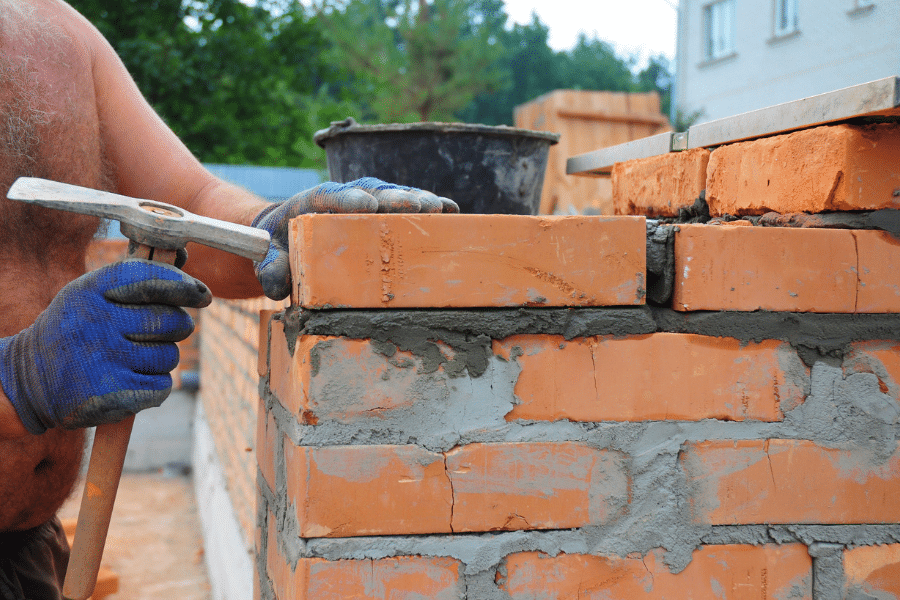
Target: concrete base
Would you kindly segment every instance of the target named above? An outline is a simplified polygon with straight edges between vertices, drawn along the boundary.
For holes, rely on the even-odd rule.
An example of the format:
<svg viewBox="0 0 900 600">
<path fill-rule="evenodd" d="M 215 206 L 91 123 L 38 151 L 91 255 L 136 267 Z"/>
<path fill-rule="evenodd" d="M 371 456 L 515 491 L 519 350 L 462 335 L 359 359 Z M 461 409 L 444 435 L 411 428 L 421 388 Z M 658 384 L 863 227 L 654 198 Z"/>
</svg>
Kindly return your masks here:
<svg viewBox="0 0 900 600">
<path fill-rule="evenodd" d="M 228 494 L 224 474 L 204 412 L 202 403 L 197 401 L 194 422 L 194 441 L 193 454 L 194 484 L 204 541 L 204 557 L 211 585 L 213 600 L 251 600 L 253 593 L 253 542 L 244 539 Z"/>
</svg>

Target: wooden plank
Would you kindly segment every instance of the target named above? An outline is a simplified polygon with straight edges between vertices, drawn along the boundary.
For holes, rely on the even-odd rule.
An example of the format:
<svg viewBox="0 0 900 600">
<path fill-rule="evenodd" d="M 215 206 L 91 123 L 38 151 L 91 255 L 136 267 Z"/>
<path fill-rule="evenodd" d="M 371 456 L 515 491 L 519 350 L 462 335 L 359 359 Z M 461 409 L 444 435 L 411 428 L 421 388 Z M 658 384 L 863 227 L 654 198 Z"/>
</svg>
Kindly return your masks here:
<svg viewBox="0 0 900 600">
<path fill-rule="evenodd" d="M 515 111 L 516 127 L 556 132 L 562 135 L 559 144 L 551 146 L 539 214 L 560 214 L 583 213 L 588 210 L 612 215 L 612 188 L 609 179 L 572 177 L 565 172 L 569 157 L 598 147 L 611 146 L 670 129 L 667 120 L 659 112 L 659 98 L 657 93 L 633 94 L 614 92 L 571 90 L 556 90 L 517 107 Z"/>
</svg>

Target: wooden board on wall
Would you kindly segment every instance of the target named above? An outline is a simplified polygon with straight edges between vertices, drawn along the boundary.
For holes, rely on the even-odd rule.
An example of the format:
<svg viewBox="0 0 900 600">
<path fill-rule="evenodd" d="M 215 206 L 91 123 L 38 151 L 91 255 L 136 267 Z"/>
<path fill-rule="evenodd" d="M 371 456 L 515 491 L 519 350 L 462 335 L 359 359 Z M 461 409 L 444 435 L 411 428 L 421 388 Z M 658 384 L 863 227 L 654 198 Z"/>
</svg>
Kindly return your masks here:
<svg viewBox="0 0 900 600">
<path fill-rule="evenodd" d="M 568 90 L 555 90 L 517 107 L 515 111 L 515 125 L 520 128 L 561 133 L 560 143 L 551 147 L 540 207 L 540 214 L 583 214 L 587 211 L 602 214 L 612 214 L 612 191 L 610 179 L 566 175 L 566 162 L 569 157 L 671 130 L 668 120 L 660 111 L 660 101 L 657 92 L 633 93 Z"/>
</svg>

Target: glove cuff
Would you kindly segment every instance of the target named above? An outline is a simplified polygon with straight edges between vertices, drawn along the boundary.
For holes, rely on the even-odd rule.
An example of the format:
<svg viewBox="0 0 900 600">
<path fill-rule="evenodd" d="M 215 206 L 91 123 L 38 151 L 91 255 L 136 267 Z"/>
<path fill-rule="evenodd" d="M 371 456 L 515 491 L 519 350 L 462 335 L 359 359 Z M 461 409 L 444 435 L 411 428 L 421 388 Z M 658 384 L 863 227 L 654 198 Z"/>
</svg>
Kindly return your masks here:
<svg viewBox="0 0 900 600">
<path fill-rule="evenodd" d="M 260 227 L 260 222 L 273 211 L 279 207 L 282 204 L 278 202 L 275 202 L 270 205 L 266 207 L 261 211 L 256 216 L 251 223 L 251 227 Z"/>
<path fill-rule="evenodd" d="M 33 359 L 24 349 L 24 338 L 27 334 L 28 329 L 18 334 L 0 339 L 0 385 L 22 422 L 26 430 L 35 435 L 40 435 L 48 429 L 29 400 L 28 386 L 29 370 L 34 368 Z"/>
</svg>

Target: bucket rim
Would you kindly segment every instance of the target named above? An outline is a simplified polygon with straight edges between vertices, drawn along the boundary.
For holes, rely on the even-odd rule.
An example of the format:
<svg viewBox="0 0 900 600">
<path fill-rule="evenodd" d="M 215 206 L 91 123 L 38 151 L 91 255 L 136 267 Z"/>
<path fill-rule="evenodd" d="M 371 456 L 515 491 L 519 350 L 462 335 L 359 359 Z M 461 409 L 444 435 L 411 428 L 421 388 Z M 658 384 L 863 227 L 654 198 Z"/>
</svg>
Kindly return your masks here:
<svg viewBox="0 0 900 600">
<path fill-rule="evenodd" d="M 314 143 L 324 148 L 327 141 L 338 136 L 349 134 L 360 134 L 382 132 L 402 133 L 409 132 L 479 133 L 484 135 L 529 137 L 547 141 L 552 145 L 557 144 L 561 136 L 557 133 L 517 128 L 504 125 L 495 126 L 475 123 L 439 122 L 394 123 L 386 124 L 360 125 L 350 117 L 342 121 L 332 122 L 328 128 L 317 131 L 313 137 Z"/>
</svg>

